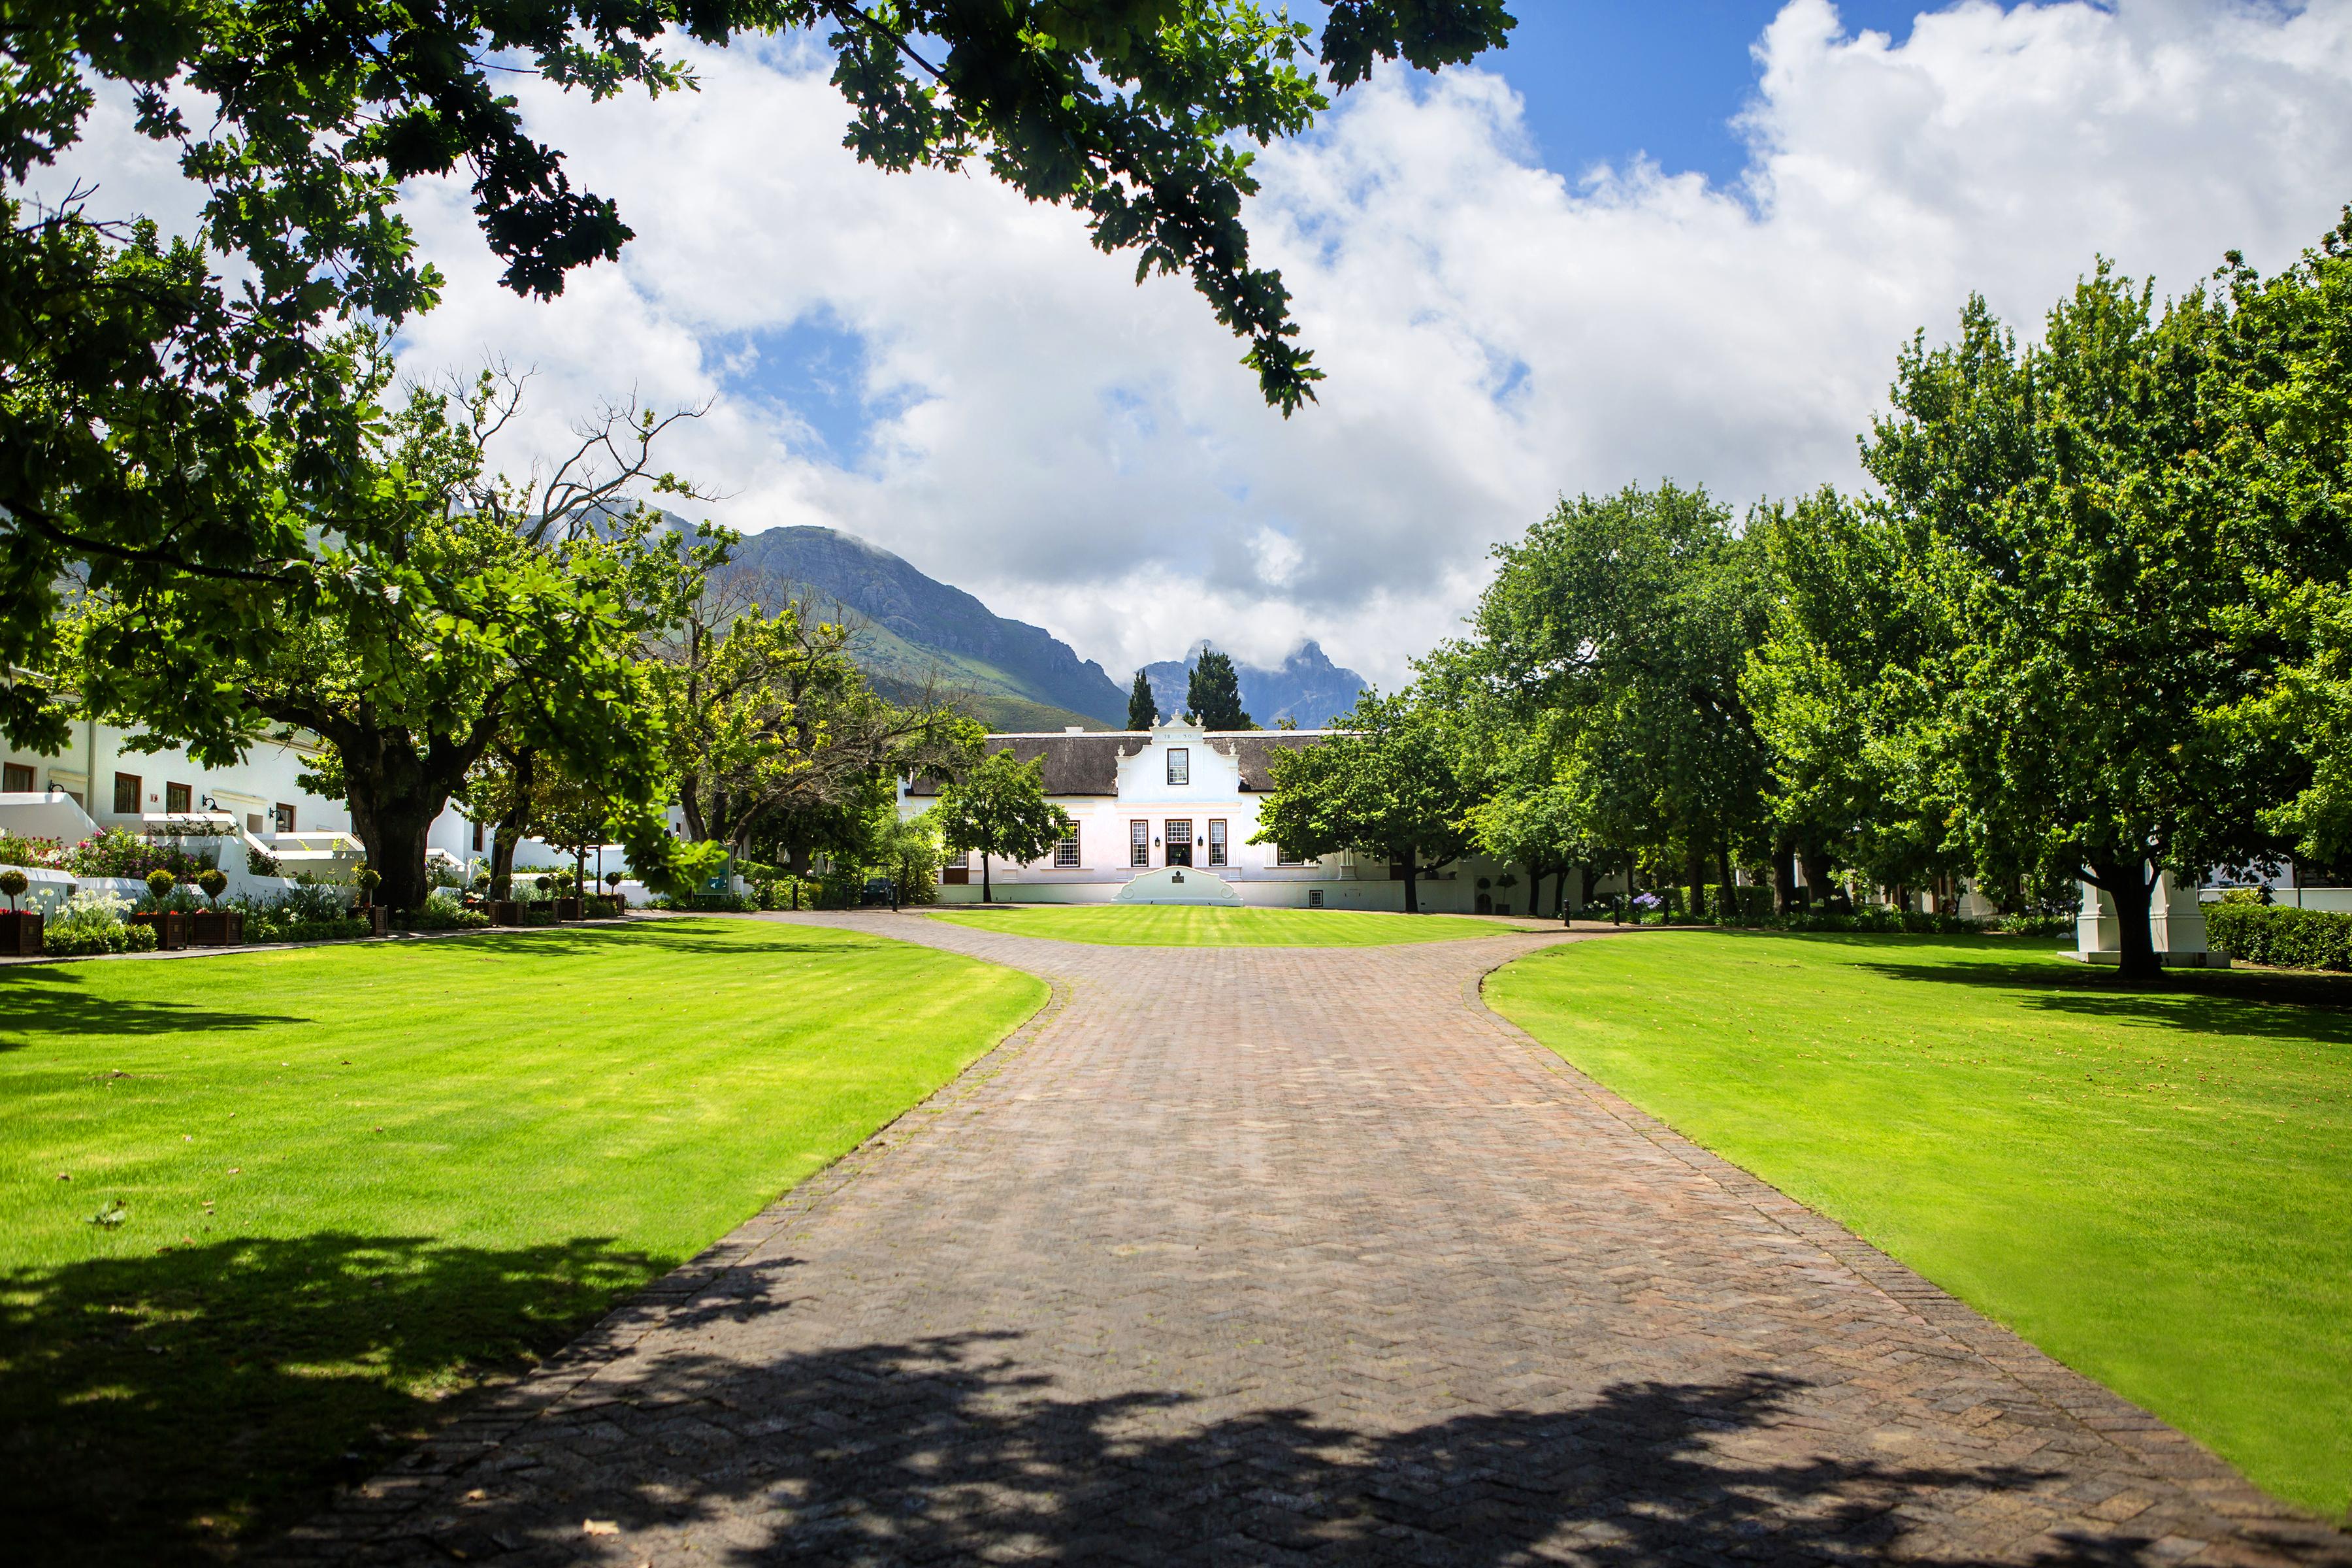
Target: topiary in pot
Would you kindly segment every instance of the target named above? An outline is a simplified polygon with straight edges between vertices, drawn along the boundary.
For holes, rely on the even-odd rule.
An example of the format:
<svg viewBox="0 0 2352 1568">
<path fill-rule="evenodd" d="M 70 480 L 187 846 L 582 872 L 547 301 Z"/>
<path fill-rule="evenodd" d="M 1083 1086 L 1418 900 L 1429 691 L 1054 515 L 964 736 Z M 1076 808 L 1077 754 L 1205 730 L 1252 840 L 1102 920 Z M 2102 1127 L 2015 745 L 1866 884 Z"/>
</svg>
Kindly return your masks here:
<svg viewBox="0 0 2352 1568">
<path fill-rule="evenodd" d="M 360 901 L 362 908 L 372 905 L 373 889 L 382 883 L 382 875 L 371 867 L 363 866 L 356 874 L 355 882 L 360 893 Z"/>
<path fill-rule="evenodd" d="M 14 867 L 0 868 L 0 893 L 5 893 L 9 899 L 12 912 L 17 912 L 17 900 L 26 891 L 29 885 L 28 879 L 23 871 Z"/>
<path fill-rule="evenodd" d="M 205 869 L 195 879 L 198 887 L 214 905 L 217 905 L 227 886 L 228 880 L 225 873 L 216 868 Z"/>
<path fill-rule="evenodd" d="M 158 868 L 145 877 L 145 884 L 152 899 L 160 906 L 167 900 L 177 882 L 177 879 L 168 870 Z"/>
</svg>

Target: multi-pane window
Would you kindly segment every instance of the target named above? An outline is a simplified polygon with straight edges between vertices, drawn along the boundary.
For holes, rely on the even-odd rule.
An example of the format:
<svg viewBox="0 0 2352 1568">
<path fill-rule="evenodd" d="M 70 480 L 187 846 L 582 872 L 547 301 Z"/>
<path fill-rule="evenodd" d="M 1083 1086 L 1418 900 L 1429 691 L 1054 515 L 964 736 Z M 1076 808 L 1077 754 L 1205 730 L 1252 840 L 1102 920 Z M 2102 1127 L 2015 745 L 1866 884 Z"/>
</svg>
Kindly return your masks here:
<svg viewBox="0 0 2352 1568">
<path fill-rule="evenodd" d="M 1192 823 L 1188 820 L 1169 820 L 1162 826 L 1168 864 L 1190 864 L 1192 841 Z"/>
<path fill-rule="evenodd" d="M 1227 865 L 1227 822 L 1223 819 L 1211 819 L 1207 825 L 1208 863 L 1212 868 Z"/>
<path fill-rule="evenodd" d="M 164 790 L 164 806 L 167 814 L 183 814 L 191 812 L 193 808 L 193 794 L 191 786 L 184 784 L 167 782 Z"/>
<path fill-rule="evenodd" d="M 1150 861 L 1150 837 L 1149 821 L 1138 820 L 1130 822 L 1130 867 L 1148 868 Z"/>
<path fill-rule="evenodd" d="M 291 804 L 279 803 L 275 805 L 276 832 L 289 834 L 296 831 L 295 808 Z"/>
<path fill-rule="evenodd" d="M 141 797 L 142 784 L 139 775 L 118 773 L 114 775 L 113 795 L 113 812 L 118 815 L 136 815 L 142 811 Z"/>
<path fill-rule="evenodd" d="M 0 789 L 7 793 L 32 793 L 35 789 L 35 770 L 32 766 L 10 763 L 0 767 Z"/>
<path fill-rule="evenodd" d="M 1172 785 L 1189 785 L 1189 748 L 1170 748 L 1167 752 L 1167 784 Z"/>
<path fill-rule="evenodd" d="M 1057 842 L 1055 851 L 1054 863 L 1057 868 L 1076 868 L 1081 865 L 1078 830 L 1075 826 L 1068 834 Z"/>
<path fill-rule="evenodd" d="M 1277 866 L 1302 866 L 1309 863 L 1307 858 L 1286 846 L 1276 844 L 1276 862 Z"/>
</svg>

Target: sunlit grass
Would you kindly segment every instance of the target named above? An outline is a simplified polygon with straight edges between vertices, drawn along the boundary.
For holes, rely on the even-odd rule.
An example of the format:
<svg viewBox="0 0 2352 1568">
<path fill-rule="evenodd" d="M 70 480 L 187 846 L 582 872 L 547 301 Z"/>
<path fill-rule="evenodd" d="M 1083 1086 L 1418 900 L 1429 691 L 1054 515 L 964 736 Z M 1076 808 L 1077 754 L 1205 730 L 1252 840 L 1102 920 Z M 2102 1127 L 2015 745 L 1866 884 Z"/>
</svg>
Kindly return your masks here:
<svg viewBox="0 0 2352 1568">
<path fill-rule="evenodd" d="M 1564 947 L 1521 959 L 1488 979 L 1489 1002 L 1587 1072 L 1714 1151 L 1834 1218 L 2064 1361 L 2204 1440 L 2277 1494 L 2339 1519 L 2352 1499 L 2352 981 L 2189 972 L 2154 990 L 2131 990 L 2033 942 L 1685 932 Z"/>
<path fill-rule="evenodd" d="M 847 931 L 707 919 L 213 957 L 15 968 L 0 973 L 0 1431 L 8 1435 L 0 1500 L 23 1561 L 152 1563 L 236 1542 L 317 1503 L 331 1480 L 364 1473 L 432 1419 L 436 1402 L 559 1346 L 624 1295 L 679 1264 L 950 1078 L 1043 1002 L 1045 984 L 1015 972 Z M 90 1219 L 121 1203 L 119 1225 Z"/>
</svg>

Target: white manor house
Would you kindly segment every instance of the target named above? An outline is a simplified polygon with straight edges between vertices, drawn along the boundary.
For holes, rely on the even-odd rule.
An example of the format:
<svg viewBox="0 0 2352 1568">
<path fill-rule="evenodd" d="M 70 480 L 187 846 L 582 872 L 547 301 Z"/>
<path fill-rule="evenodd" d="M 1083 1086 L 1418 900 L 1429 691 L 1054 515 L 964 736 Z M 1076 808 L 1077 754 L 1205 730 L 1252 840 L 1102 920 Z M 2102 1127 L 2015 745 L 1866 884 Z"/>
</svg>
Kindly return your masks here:
<svg viewBox="0 0 2352 1568">
<path fill-rule="evenodd" d="M 1009 751 L 1024 763 L 1042 756 L 1044 791 L 1076 825 L 1051 855 L 1024 865 L 991 860 L 987 877 L 998 901 L 1040 903 L 1105 902 L 1147 895 L 1154 901 L 1216 902 L 1396 911 L 1403 909 L 1402 868 L 1352 853 L 1300 860 L 1274 844 L 1255 844 L 1261 804 L 1274 787 L 1269 759 L 1276 749 L 1318 744 L 1333 731 L 1212 731 L 1176 720 L 1149 731 L 1003 733 L 987 737 L 991 751 Z M 1529 913 L 1526 868 L 1475 857 L 1417 876 L 1421 906 L 1427 912 Z M 983 877 L 974 856 L 943 871 L 942 901 L 979 902 Z M 936 784 L 901 780 L 898 797 L 902 816 L 912 816 L 934 804 Z"/>
</svg>

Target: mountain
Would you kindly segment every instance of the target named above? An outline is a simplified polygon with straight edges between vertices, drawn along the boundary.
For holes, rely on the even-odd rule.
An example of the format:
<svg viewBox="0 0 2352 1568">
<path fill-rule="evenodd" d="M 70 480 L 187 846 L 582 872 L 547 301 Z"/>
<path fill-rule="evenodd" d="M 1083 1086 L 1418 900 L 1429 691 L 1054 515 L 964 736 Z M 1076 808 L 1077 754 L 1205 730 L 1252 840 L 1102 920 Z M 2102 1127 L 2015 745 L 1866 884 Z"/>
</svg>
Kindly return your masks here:
<svg viewBox="0 0 2352 1568">
<path fill-rule="evenodd" d="M 1259 725 L 1271 729 L 1285 718 L 1293 719 L 1300 728 L 1318 729 L 1350 710 L 1367 683 L 1356 672 L 1334 665 L 1316 641 L 1308 640 L 1279 667 L 1269 668 L 1236 662 L 1235 668 L 1244 710 Z M 1190 671 L 1209 644 L 1196 643 L 1182 661 L 1160 661 L 1147 666 L 1146 673 L 1163 719 L 1184 710 Z"/>
<path fill-rule="evenodd" d="M 836 602 L 864 623 L 853 653 L 879 691 L 899 697 L 932 684 L 966 696 L 976 717 L 999 731 L 1055 731 L 1077 723 L 1092 729 L 1124 727 L 1128 689 L 1041 627 L 996 616 L 973 595 L 929 577 L 899 556 L 830 528 L 796 525 L 745 535 L 732 560 L 735 566 L 782 578 L 820 603 Z"/>
</svg>

